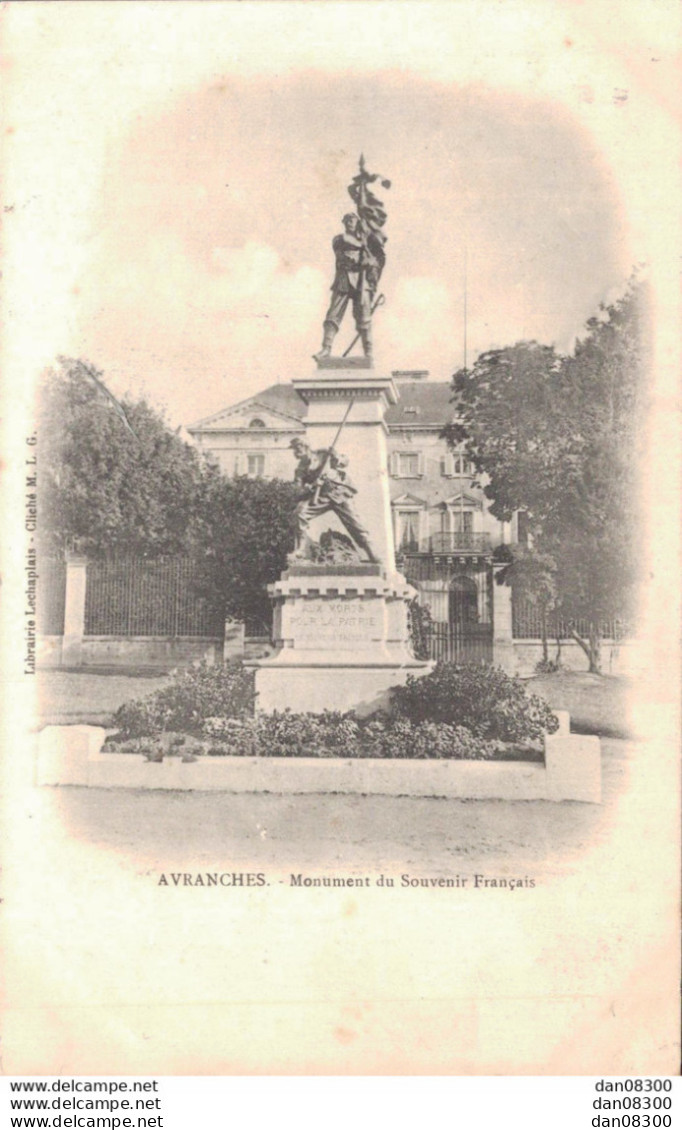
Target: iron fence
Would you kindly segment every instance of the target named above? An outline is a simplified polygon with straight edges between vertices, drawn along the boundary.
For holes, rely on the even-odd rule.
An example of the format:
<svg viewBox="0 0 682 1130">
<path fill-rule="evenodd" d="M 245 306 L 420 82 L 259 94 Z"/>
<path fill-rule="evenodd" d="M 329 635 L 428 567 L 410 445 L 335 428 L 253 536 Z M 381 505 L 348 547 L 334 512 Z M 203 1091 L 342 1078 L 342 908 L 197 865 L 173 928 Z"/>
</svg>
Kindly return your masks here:
<svg viewBox="0 0 682 1130">
<path fill-rule="evenodd" d="M 264 615 L 262 616 L 246 616 L 244 624 L 245 636 L 248 638 L 266 638 L 270 639 L 272 635 L 272 615 Z"/>
<path fill-rule="evenodd" d="M 464 663 L 493 663 L 493 643 L 492 626 L 485 624 L 472 624 L 462 625 L 438 622 L 431 622 L 426 629 L 430 659 Z"/>
<path fill-rule="evenodd" d="M 85 607 L 85 635 L 196 637 L 221 637 L 224 629 L 223 615 L 217 601 L 205 594 L 207 574 L 203 563 L 190 557 L 149 560 L 142 558 L 121 558 L 88 562 Z"/>
<path fill-rule="evenodd" d="M 63 636 L 64 628 L 66 577 L 66 565 L 63 559 L 38 558 L 38 563 L 36 587 L 36 624 L 39 634 L 49 636 Z"/>
<path fill-rule="evenodd" d="M 542 639 L 542 617 L 538 606 L 526 601 L 515 599 L 512 592 L 512 633 L 514 639 Z M 546 619 L 546 634 L 548 639 L 571 639 L 572 629 L 582 638 L 586 639 L 590 636 L 591 622 L 588 617 L 569 617 L 550 613 Z M 618 641 L 629 638 L 632 633 L 632 627 L 627 619 L 615 617 L 603 619 L 600 623 L 600 635 L 602 639 Z"/>
</svg>

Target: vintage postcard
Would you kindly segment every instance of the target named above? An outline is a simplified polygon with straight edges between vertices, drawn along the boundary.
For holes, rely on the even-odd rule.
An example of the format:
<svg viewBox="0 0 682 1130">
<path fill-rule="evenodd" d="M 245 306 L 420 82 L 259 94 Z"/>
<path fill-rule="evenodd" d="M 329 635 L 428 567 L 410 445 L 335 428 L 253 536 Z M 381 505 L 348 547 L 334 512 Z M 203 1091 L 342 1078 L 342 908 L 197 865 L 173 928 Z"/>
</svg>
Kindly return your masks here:
<svg viewBox="0 0 682 1130">
<path fill-rule="evenodd" d="M 673 2 L 539 0 L 422 2 L 69 3 L 10 3 L 2 6 L 4 379 L 3 838 L 4 1071 L 12 1075 L 663 1075 L 679 1063 L 679 108 L 676 103 L 681 18 Z"/>
</svg>

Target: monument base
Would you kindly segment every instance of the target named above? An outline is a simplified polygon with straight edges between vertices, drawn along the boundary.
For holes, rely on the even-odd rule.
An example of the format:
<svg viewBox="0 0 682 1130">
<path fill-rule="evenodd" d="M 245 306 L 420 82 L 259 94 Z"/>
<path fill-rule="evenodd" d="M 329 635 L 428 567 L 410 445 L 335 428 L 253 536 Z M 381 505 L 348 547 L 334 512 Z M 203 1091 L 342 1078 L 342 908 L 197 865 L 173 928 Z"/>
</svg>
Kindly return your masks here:
<svg viewBox="0 0 682 1130">
<path fill-rule="evenodd" d="M 248 664 L 256 673 L 257 710 L 267 712 L 289 709 L 294 712 L 349 711 L 365 714 L 387 707 L 389 687 L 404 684 L 409 674 L 420 676 L 430 670 L 431 664 L 415 659 L 408 649 L 408 604 L 415 594 L 400 573 L 388 577 L 369 565 L 359 574 L 357 566 L 336 565 L 333 569 L 295 566 L 284 573 L 280 581 L 268 587 L 274 602 L 274 641 L 279 651 L 269 658 Z"/>
<path fill-rule="evenodd" d="M 280 662 L 280 656 L 252 664 L 256 669 L 256 711 L 267 713 L 289 709 L 295 713 L 321 713 L 326 710 L 341 711 L 354 711 L 361 717 L 389 707 L 389 688 L 399 685 L 404 685 L 409 674 L 417 676 L 427 673 L 432 665 L 409 658 L 404 665 L 388 664 L 339 663 L 332 665 L 327 658 L 326 663 Z"/>
<path fill-rule="evenodd" d="M 329 355 L 325 357 L 315 357 L 316 362 L 318 369 L 323 370 L 352 369 L 358 369 L 365 370 L 373 368 L 373 361 L 371 357 L 364 355 L 338 356 Z"/>
</svg>

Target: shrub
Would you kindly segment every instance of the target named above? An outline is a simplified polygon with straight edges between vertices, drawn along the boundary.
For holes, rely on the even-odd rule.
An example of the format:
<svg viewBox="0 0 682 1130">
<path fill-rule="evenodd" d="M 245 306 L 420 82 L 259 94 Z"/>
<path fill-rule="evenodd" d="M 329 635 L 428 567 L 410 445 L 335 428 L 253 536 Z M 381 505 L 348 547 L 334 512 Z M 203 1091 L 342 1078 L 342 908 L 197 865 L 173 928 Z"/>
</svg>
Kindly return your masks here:
<svg viewBox="0 0 682 1130">
<path fill-rule="evenodd" d="M 425 660 L 430 658 L 429 642 L 430 634 L 430 628 L 433 622 L 429 605 L 422 604 L 416 596 L 408 605 L 408 628 L 411 647 L 415 658 Z"/>
<path fill-rule="evenodd" d="M 352 713 L 296 714 L 286 711 L 245 719 L 210 718 L 204 726 L 204 734 L 215 741 L 209 753 L 237 756 L 400 759 L 405 758 L 466 758 L 483 759 L 498 756 L 499 744 L 477 737 L 463 727 L 440 723 L 413 724 L 409 720 L 380 715 L 362 720 Z"/>
<path fill-rule="evenodd" d="M 257 719 L 256 741 L 258 754 L 262 756 L 295 757 L 305 756 L 325 758 L 354 757 L 362 756 L 361 730 L 359 722 L 354 715 L 328 711 L 321 714 L 296 714 L 287 711 L 261 715 Z"/>
<path fill-rule="evenodd" d="M 352 713 L 296 714 L 286 711 L 250 718 L 209 717 L 203 724 L 201 740 L 191 738 L 183 743 L 174 733 L 124 738 L 120 735 L 107 741 L 107 749 L 116 749 L 122 752 L 140 752 L 154 761 L 173 754 L 191 756 L 204 753 L 213 756 L 307 757 L 353 759 L 363 758 L 402 759 L 489 759 L 499 756 L 500 744 L 476 736 L 463 727 L 444 723 L 413 723 L 406 719 L 380 715 L 362 720 Z"/>
<path fill-rule="evenodd" d="M 257 754 L 257 722 L 255 718 L 249 717 L 236 718 L 218 717 L 210 717 L 202 724 L 202 732 L 205 737 L 211 740 L 208 751 L 212 755 L 253 756 Z"/>
<path fill-rule="evenodd" d="M 207 741 L 207 753 L 212 756 L 257 756 L 257 738 L 256 731 L 257 727 L 256 718 L 210 718 L 203 724 L 202 731 L 204 737 Z"/>
<path fill-rule="evenodd" d="M 545 732 L 555 732 L 558 722 L 547 703 L 538 697 L 526 693 L 520 680 L 509 676 L 499 668 L 480 665 L 439 662 L 431 673 L 420 678 L 409 676 L 405 686 L 391 688 L 391 707 L 396 716 L 418 724 L 438 722 L 465 728 L 478 738 L 521 743 L 541 740 Z"/>
<path fill-rule="evenodd" d="M 255 697 L 254 674 L 237 661 L 229 664 L 210 666 L 204 663 L 176 676 L 171 683 L 146 698 L 122 705 L 115 713 L 113 723 L 124 737 L 136 737 L 157 734 L 167 730 L 194 732 L 200 731 L 206 719 L 217 716 L 235 718 L 246 718 L 253 715 Z"/>
<path fill-rule="evenodd" d="M 166 728 L 161 709 L 155 700 L 156 696 L 152 695 L 140 700 L 135 700 L 118 708 L 113 717 L 113 724 L 119 732 L 120 737 L 129 739 L 152 736 L 162 731 Z"/>
<path fill-rule="evenodd" d="M 364 756 L 397 759 L 406 758 L 433 759 L 493 759 L 498 754 L 498 744 L 486 741 L 465 728 L 444 723 L 431 722 L 416 724 L 405 718 L 373 718 L 366 722 L 364 729 L 365 751 Z"/>
</svg>

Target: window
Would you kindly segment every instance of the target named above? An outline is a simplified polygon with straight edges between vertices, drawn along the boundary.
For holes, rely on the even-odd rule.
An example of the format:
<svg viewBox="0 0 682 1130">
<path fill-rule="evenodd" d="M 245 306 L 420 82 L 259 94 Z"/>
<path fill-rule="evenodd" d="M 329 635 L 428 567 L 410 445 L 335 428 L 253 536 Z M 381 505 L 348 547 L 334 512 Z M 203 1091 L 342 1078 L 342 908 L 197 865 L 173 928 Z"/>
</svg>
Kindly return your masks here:
<svg viewBox="0 0 682 1130">
<path fill-rule="evenodd" d="M 467 476 L 471 477 L 474 473 L 474 469 L 473 465 L 469 459 L 462 455 L 455 455 L 453 458 L 453 474 L 456 475 Z"/>
<path fill-rule="evenodd" d="M 447 454 L 441 458 L 441 474 L 447 477 L 462 476 L 470 478 L 474 478 L 475 470 L 473 464 L 466 456 L 461 453 Z"/>
<path fill-rule="evenodd" d="M 456 510 L 452 509 L 451 513 L 453 524 L 453 531 L 458 533 L 471 534 L 473 531 L 473 510 Z"/>
<path fill-rule="evenodd" d="M 247 459 L 247 473 L 249 477 L 256 478 L 263 477 L 265 469 L 265 458 L 264 454 L 248 454 Z"/>
<path fill-rule="evenodd" d="M 420 472 L 419 465 L 419 455 L 416 453 L 402 453 L 398 453 L 397 466 L 397 472 L 399 477 L 419 477 Z"/>
<path fill-rule="evenodd" d="M 413 552 L 419 550 L 419 512 L 415 510 L 399 510 L 396 515 L 396 545 L 399 552 Z"/>
<path fill-rule="evenodd" d="M 464 509 L 456 508 L 451 506 L 441 511 L 440 520 L 442 534 L 457 533 L 464 533 L 469 534 L 473 532 L 474 526 L 474 513 L 472 509 Z"/>
<path fill-rule="evenodd" d="M 249 426 L 251 428 L 265 428 L 265 424 L 263 420 L 259 418 L 254 418 L 250 421 Z"/>
</svg>

